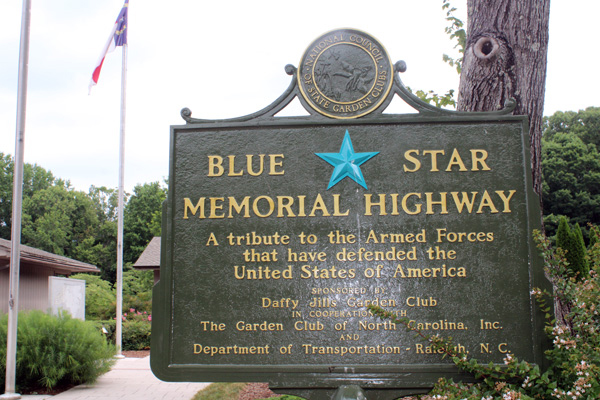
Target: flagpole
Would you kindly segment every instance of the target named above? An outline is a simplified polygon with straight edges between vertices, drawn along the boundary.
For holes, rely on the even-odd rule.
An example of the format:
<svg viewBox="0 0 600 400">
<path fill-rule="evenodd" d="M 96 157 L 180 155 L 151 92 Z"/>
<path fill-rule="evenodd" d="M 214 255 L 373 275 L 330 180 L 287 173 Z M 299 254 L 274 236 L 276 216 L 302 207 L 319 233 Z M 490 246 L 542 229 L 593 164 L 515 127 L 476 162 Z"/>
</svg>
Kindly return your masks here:
<svg viewBox="0 0 600 400">
<path fill-rule="evenodd" d="M 124 163 L 125 141 L 126 101 L 127 45 L 127 26 L 128 4 L 129 0 L 125 0 L 124 4 L 112 30 L 108 41 L 95 67 L 89 87 L 90 92 L 93 86 L 97 84 L 102 66 L 107 53 L 112 51 L 116 47 L 122 47 L 121 95 L 120 126 L 119 165 L 119 170 L 117 224 L 117 260 L 116 283 L 117 287 L 116 300 L 116 336 L 117 358 L 123 358 L 122 351 L 122 322 L 123 312 L 122 308 L 123 298 L 123 224 L 124 219 L 123 215 L 124 203 Z"/>
<path fill-rule="evenodd" d="M 21 222 L 23 182 L 24 148 L 26 112 L 26 103 L 28 72 L 31 5 L 31 0 L 23 0 L 19 67 L 17 113 L 17 123 L 15 145 L 15 153 L 13 179 L 13 193 L 11 235 L 10 277 L 9 288 L 8 311 L 7 349 L 6 362 L 5 392 L 0 398 L 5 399 L 21 399 L 20 395 L 16 393 L 16 360 L 19 292 L 20 258 Z"/>
<path fill-rule="evenodd" d="M 123 297 L 123 221 L 124 195 L 124 161 L 125 139 L 126 103 L 126 88 L 127 66 L 127 51 L 128 47 L 126 43 L 122 45 L 122 64 L 121 87 L 121 103 L 120 128 L 119 174 L 118 201 L 118 223 L 117 246 L 118 253 L 117 266 L 117 308 L 116 313 L 117 317 L 116 324 L 116 336 L 117 358 L 123 358 L 122 351 L 122 317 L 123 313 L 122 309 Z"/>
</svg>

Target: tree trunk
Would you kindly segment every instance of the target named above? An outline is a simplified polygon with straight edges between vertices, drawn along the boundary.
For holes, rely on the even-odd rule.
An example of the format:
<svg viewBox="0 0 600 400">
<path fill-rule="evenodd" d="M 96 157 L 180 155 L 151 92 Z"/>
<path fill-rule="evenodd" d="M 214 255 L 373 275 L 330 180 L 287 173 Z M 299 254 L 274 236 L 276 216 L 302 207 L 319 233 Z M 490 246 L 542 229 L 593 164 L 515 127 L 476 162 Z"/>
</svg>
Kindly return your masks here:
<svg viewBox="0 0 600 400">
<path fill-rule="evenodd" d="M 509 98 L 516 99 L 515 115 L 529 115 L 531 158 L 534 191 L 541 196 L 541 165 L 540 161 L 543 108 L 545 88 L 548 41 L 550 0 L 468 0 L 468 20 L 466 45 L 460 81 L 458 101 L 458 111 L 489 111 L 501 109 Z"/>
<path fill-rule="evenodd" d="M 549 18 L 550 0 L 467 0 L 468 19 L 466 44 L 460 80 L 457 110 L 462 111 L 490 111 L 502 108 L 507 100 L 513 98 L 516 102 L 515 114 L 529 116 L 530 132 L 531 165 L 534 191 L 540 196 L 540 207 L 542 204 L 541 143 L 543 108 L 544 102 L 549 28 Z M 554 304 L 555 318 L 570 328 L 570 324 L 566 317 L 569 313 L 569 304 L 564 304 L 555 298 Z"/>
</svg>

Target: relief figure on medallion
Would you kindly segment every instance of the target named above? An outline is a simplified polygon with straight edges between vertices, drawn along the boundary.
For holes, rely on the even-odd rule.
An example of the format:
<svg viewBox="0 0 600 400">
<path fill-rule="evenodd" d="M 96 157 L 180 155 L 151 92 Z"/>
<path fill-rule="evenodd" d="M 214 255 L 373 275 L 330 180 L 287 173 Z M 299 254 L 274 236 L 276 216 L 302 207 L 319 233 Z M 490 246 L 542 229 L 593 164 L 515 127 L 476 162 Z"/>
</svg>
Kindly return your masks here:
<svg viewBox="0 0 600 400">
<path fill-rule="evenodd" d="M 345 57 L 342 59 L 339 52 L 333 46 L 323 52 L 316 64 L 315 73 L 315 81 L 318 88 L 322 94 L 332 100 L 339 102 L 352 102 L 358 100 L 368 93 L 374 80 L 375 76 L 373 69 L 373 60 L 362 51 L 354 46 L 345 44 L 341 44 L 337 46 L 344 46 L 344 53 Z"/>
</svg>

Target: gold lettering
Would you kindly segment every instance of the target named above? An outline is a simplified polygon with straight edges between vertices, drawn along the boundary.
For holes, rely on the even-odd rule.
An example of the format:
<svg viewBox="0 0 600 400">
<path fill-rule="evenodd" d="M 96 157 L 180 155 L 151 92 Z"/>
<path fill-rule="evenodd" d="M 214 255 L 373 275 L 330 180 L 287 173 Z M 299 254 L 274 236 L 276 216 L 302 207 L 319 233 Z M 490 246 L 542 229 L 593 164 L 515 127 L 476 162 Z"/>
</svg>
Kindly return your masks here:
<svg viewBox="0 0 600 400">
<path fill-rule="evenodd" d="M 208 246 L 212 244 L 214 246 L 218 246 L 219 244 L 213 232 L 211 232 L 209 236 L 209 238 L 206 244 L 206 246 Z"/>
<path fill-rule="evenodd" d="M 516 190 L 510 190 L 508 196 L 504 195 L 504 191 L 496 191 L 496 192 L 503 202 L 504 208 L 503 213 L 511 213 L 510 207 L 509 203 L 512 197 L 516 192 Z"/>
<path fill-rule="evenodd" d="M 488 156 L 488 152 L 486 150 L 478 149 L 472 149 L 470 150 L 472 157 L 472 166 L 471 170 L 474 171 L 479 171 L 478 165 L 481 165 L 482 170 L 485 171 L 489 171 L 490 169 L 488 165 L 486 164 L 485 160 L 486 160 Z"/>
<path fill-rule="evenodd" d="M 379 194 L 379 202 L 372 202 L 371 199 L 372 195 L 370 194 L 366 194 L 364 195 L 365 201 L 365 216 L 369 216 L 373 215 L 371 210 L 372 206 L 378 206 L 380 209 L 379 215 L 387 215 L 385 208 L 385 199 L 386 195 L 384 194 Z"/>
<path fill-rule="evenodd" d="M 293 205 L 294 201 L 293 197 L 289 196 L 279 196 L 277 197 L 278 201 L 278 210 L 277 217 L 282 218 L 280 217 L 284 217 L 283 211 L 286 210 L 287 212 L 287 217 L 295 217 L 295 215 L 291 209 L 292 204 Z"/>
<path fill-rule="evenodd" d="M 404 154 L 405 159 L 410 162 L 414 164 L 414 166 L 412 169 L 408 168 L 405 163 L 403 166 L 405 172 L 414 172 L 420 169 L 421 165 L 421 164 L 420 160 L 415 157 L 411 155 L 414 154 L 419 155 L 419 150 L 407 150 Z"/>
<path fill-rule="evenodd" d="M 452 171 L 452 166 L 456 165 L 459 166 L 459 171 L 467 171 L 467 169 L 464 164 L 459 154 L 457 149 L 455 148 L 451 156 L 450 160 L 446 169 L 446 173 Z"/>
<path fill-rule="evenodd" d="M 334 216 L 348 216 L 349 214 L 349 210 L 346 210 L 346 212 L 342 214 L 340 211 L 340 196 L 339 194 L 335 194 L 331 197 L 333 197 L 334 203 Z"/>
<path fill-rule="evenodd" d="M 243 174 L 243 169 L 238 172 L 236 172 L 234 171 L 235 167 L 235 157 L 234 155 L 230 155 L 228 156 L 229 162 L 229 171 L 228 176 L 242 176 Z"/>
<path fill-rule="evenodd" d="M 415 204 L 415 209 L 414 211 L 408 210 L 407 206 L 408 198 L 412 196 L 415 196 L 421 199 L 421 194 L 419 193 L 408 193 L 403 197 L 402 202 L 402 206 L 403 210 L 406 214 L 413 215 L 420 214 L 422 210 L 422 204 L 419 203 Z"/>
<path fill-rule="evenodd" d="M 262 174 L 263 173 L 264 165 L 264 154 L 260 154 L 259 157 L 259 165 L 260 167 L 258 172 L 254 172 L 253 169 L 253 155 L 246 155 L 247 161 L 247 167 L 249 175 L 254 176 L 258 176 Z"/>
<path fill-rule="evenodd" d="M 260 346 L 239 346 L 235 345 L 231 346 L 203 346 L 200 344 L 193 344 L 194 354 L 203 354 L 212 357 L 219 355 L 228 355 L 232 354 L 237 355 L 246 355 L 250 354 L 254 355 L 257 354 L 259 355 L 270 354 L 270 345 Z"/>
<path fill-rule="evenodd" d="M 223 158 L 219 156 L 210 156 L 209 154 L 208 159 L 209 167 L 209 171 L 207 176 L 212 177 L 222 176 L 224 172 L 224 167 L 222 166 L 223 160 Z"/>
<path fill-rule="evenodd" d="M 453 196 L 454 202 L 459 213 L 462 213 L 463 207 L 466 205 L 468 213 L 471 213 L 473 208 L 474 202 L 478 192 L 471 192 L 471 198 L 469 199 L 467 192 L 462 192 L 462 200 L 459 199 L 458 192 L 451 192 L 452 196 Z"/>
<path fill-rule="evenodd" d="M 228 218 L 233 218 L 233 212 L 234 210 L 237 214 L 241 214 L 243 208 L 245 210 L 244 214 L 244 218 L 248 218 L 250 217 L 249 212 L 249 204 L 250 196 L 245 196 L 240 205 L 235 198 L 231 196 L 229 198 L 228 196 L 229 204 L 229 213 Z"/>
<path fill-rule="evenodd" d="M 204 208 L 205 202 L 205 197 L 200 197 L 195 207 L 189 198 L 184 198 L 184 215 L 183 219 L 188 219 L 188 210 L 190 211 L 192 215 L 195 215 L 200 209 L 200 212 L 198 216 L 200 218 L 205 218 L 205 212 Z"/>
<path fill-rule="evenodd" d="M 481 202 L 477 212 L 475 212 L 479 214 L 483 212 L 482 210 L 484 206 L 489 208 L 491 213 L 498 213 L 498 211 L 493 202 L 487 190 L 483 192 L 483 194 Z"/>
<path fill-rule="evenodd" d="M 210 200 L 210 207 L 211 211 L 209 217 L 211 219 L 218 219 L 223 218 L 226 216 L 223 214 L 217 214 L 217 210 L 218 211 L 223 209 L 223 204 L 217 204 L 217 202 L 223 202 L 225 198 L 221 197 L 211 197 Z"/>
<path fill-rule="evenodd" d="M 315 200 L 313 208 L 309 216 L 314 217 L 317 210 L 321 211 L 323 216 L 330 216 L 322 197 L 321 194 L 318 194 L 316 200 Z"/>
<path fill-rule="evenodd" d="M 448 214 L 447 207 L 446 196 L 447 192 L 440 192 L 440 200 L 438 201 L 434 201 L 432 197 L 433 193 L 431 192 L 426 192 L 425 195 L 426 195 L 427 209 L 426 214 L 434 214 L 433 207 L 433 205 L 440 205 L 441 209 L 440 214 Z"/>
<path fill-rule="evenodd" d="M 253 205 L 253 210 L 256 216 L 263 218 L 265 218 L 269 216 L 274 212 L 275 208 L 275 204 L 272 198 L 267 196 L 259 196 L 254 200 Z M 262 199 L 266 200 L 268 207 L 267 212 L 263 214 L 260 210 L 258 206 L 258 202 Z"/>
<path fill-rule="evenodd" d="M 283 161 L 284 155 L 282 154 L 271 154 L 273 155 L 269 155 L 270 163 L 270 167 L 269 174 L 272 175 L 284 175 L 284 169 L 278 170 L 277 167 L 282 167 L 283 165 Z M 282 160 L 277 160 L 280 159 Z"/>
<path fill-rule="evenodd" d="M 422 155 L 431 155 L 431 170 L 429 171 L 434 172 L 439 171 L 438 167 L 437 166 L 437 157 L 439 154 L 444 155 L 446 151 L 442 150 L 424 150 Z"/>
<path fill-rule="evenodd" d="M 438 268 L 408 268 L 405 270 L 399 263 L 392 278 L 465 278 L 467 275 L 465 267 L 448 267 L 444 264 Z"/>
</svg>

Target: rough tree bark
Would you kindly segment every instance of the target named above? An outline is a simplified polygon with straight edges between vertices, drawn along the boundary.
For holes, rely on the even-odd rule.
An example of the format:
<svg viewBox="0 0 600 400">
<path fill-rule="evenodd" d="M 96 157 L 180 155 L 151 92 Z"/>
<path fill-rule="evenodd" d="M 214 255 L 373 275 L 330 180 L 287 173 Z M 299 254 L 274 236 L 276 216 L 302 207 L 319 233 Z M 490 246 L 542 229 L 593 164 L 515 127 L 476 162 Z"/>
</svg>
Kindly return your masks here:
<svg viewBox="0 0 600 400">
<path fill-rule="evenodd" d="M 490 111 L 502 108 L 506 100 L 514 98 L 517 104 L 515 114 L 529 116 L 532 173 L 534 190 L 541 196 L 541 165 L 540 161 L 543 108 L 545 88 L 548 41 L 550 0 L 468 0 L 468 20 L 466 44 L 460 82 L 457 108 L 461 111 Z"/>
<path fill-rule="evenodd" d="M 466 44 L 461 74 L 457 109 L 461 111 L 488 111 L 501 109 L 510 97 L 516 100 L 515 115 L 528 115 L 530 126 L 530 141 L 533 188 L 540 197 L 540 205 L 542 205 L 541 142 L 549 31 L 549 18 L 550 0 L 467 0 L 468 18 Z M 554 305 L 555 317 L 564 325 L 571 327 L 567 317 L 570 306 L 555 298 Z"/>
</svg>

